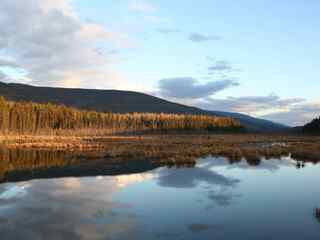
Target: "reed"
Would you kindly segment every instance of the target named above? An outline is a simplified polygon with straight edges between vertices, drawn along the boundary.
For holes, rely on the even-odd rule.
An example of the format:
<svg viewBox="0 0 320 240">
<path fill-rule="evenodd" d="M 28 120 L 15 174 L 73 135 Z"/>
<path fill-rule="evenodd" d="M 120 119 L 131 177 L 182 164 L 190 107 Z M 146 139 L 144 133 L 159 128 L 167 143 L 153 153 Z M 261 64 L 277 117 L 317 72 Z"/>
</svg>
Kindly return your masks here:
<svg viewBox="0 0 320 240">
<path fill-rule="evenodd" d="M 215 135 L 200 135 L 196 134 L 190 135 L 162 135 L 121 136 L 87 137 L 49 136 L 20 136 L 18 139 L 12 136 L 1 142 L 9 149 L 35 149 L 62 150 L 70 152 L 92 152 L 94 151 L 103 153 L 106 158 L 111 159 L 148 159 L 153 161 L 176 162 L 183 161 L 183 159 L 195 161 L 198 157 L 213 156 L 221 156 L 230 159 L 230 161 L 235 162 L 246 159 L 253 164 L 257 163 L 259 159 L 263 158 L 267 159 L 287 157 L 291 155 L 295 159 L 305 161 L 316 162 L 320 160 L 320 138 L 308 136 L 278 135 L 227 134 Z"/>
<path fill-rule="evenodd" d="M 228 134 L 220 135 L 196 135 L 159 135 L 127 136 L 83 137 L 53 136 L 21 136 L 18 141 L 12 135 L 0 148 L 0 181 L 8 176 L 13 176 L 17 172 L 49 171 L 51 169 L 62 169 L 74 166 L 85 173 L 87 169 L 112 169 L 113 165 L 125 167 L 128 162 L 137 167 L 146 164 L 151 166 L 186 167 L 191 167 L 195 165 L 198 158 L 211 156 L 216 157 L 225 157 L 231 164 L 245 159 L 250 166 L 258 166 L 263 159 L 280 159 L 291 155 L 293 159 L 297 160 L 297 166 L 304 166 L 305 162 L 317 163 L 320 159 L 320 138 L 308 136 L 258 135 L 247 134 L 235 135 Z M 270 144 L 281 141 L 281 144 Z"/>
</svg>

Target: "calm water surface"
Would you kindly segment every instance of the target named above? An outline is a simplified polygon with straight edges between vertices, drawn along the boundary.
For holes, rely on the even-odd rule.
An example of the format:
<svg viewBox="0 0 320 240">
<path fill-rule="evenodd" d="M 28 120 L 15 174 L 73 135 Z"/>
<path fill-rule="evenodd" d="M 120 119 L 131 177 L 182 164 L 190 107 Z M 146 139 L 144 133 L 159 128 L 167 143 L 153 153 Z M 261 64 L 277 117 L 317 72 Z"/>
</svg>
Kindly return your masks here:
<svg viewBox="0 0 320 240">
<path fill-rule="evenodd" d="M 257 166 L 250 166 L 244 161 L 230 165 L 224 158 L 206 158 L 199 161 L 194 168 L 160 168 L 147 172 L 115 176 L 102 176 L 78 178 L 68 178 L 37 180 L 15 183 L 0 184 L 0 239 L 21 239 L 26 240 L 49 239 L 122 239 L 224 239 L 320 239 L 320 224 L 314 216 L 314 209 L 320 206 L 320 165 L 307 164 L 304 168 L 296 168 L 296 162 L 289 158 L 278 160 L 264 160 Z"/>
</svg>

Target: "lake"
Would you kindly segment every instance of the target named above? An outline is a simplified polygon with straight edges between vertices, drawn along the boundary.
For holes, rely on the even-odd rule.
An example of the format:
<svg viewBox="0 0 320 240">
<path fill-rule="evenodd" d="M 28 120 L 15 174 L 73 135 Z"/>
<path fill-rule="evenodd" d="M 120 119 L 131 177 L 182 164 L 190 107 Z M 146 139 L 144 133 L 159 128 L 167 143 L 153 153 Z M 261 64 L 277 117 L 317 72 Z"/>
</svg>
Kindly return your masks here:
<svg viewBox="0 0 320 240">
<path fill-rule="evenodd" d="M 231 164 L 226 158 L 208 158 L 197 160 L 196 166 L 165 167 L 161 166 L 138 167 L 126 172 L 118 171 L 119 166 L 108 176 L 103 176 L 98 167 L 86 177 L 82 174 L 74 174 L 79 177 L 62 177 L 54 171 L 45 175 L 37 173 L 8 178 L 0 187 L 0 239 L 33 239 L 69 239 L 182 239 L 285 239 L 320 239 L 320 224 L 315 215 L 315 208 L 320 206 L 320 192 L 318 184 L 320 179 L 320 165 L 309 163 L 298 163 L 289 157 L 280 159 L 262 160 L 256 164 L 248 164 L 245 160 Z"/>
</svg>

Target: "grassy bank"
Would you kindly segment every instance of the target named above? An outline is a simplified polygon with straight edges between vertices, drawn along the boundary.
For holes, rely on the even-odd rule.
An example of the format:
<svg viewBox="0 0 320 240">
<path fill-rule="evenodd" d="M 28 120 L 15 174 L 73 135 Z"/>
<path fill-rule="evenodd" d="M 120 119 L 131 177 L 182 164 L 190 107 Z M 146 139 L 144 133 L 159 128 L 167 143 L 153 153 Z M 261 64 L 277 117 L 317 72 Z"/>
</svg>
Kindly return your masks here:
<svg viewBox="0 0 320 240">
<path fill-rule="evenodd" d="M 110 158 L 124 158 L 122 159 L 139 158 L 143 159 L 147 158 L 165 161 L 180 161 L 183 159 L 193 159 L 209 155 L 218 156 L 224 156 L 233 161 L 238 161 L 245 157 L 248 160 L 257 161 L 262 157 L 270 158 L 274 157 L 277 158 L 291 154 L 295 159 L 317 162 L 320 158 L 320 137 L 296 135 L 275 135 L 253 134 L 221 134 L 217 135 L 181 134 L 177 134 L 163 135 L 119 136 L 91 137 L 46 136 L 32 136 L 28 135 L 0 137 L 0 143 L 11 149 L 39 149 L 90 152 L 97 151 Z"/>
<path fill-rule="evenodd" d="M 77 176 L 91 176 L 107 174 L 125 174 L 149 170 L 162 166 L 177 167 L 184 166 L 194 166 L 198 158 L 210 156 L 227 158 L 231 164 L 244 160 L 250 165 L 255 166 L 259 165 L 262 158 L 271 159 L 292 156 L 297 162 L 297 167 L 305 165 L 300 162 L 310 162 L 317 163 L 320 159 L 320 137 L 284 135 L 224 134 L 217 135 L 181 134 L 163 135 L 121 136 L 87 137 L 53 136 L 12 136 L 0 137 L 0 181 L 21 181 L 35 178 Z"/>
</svg>

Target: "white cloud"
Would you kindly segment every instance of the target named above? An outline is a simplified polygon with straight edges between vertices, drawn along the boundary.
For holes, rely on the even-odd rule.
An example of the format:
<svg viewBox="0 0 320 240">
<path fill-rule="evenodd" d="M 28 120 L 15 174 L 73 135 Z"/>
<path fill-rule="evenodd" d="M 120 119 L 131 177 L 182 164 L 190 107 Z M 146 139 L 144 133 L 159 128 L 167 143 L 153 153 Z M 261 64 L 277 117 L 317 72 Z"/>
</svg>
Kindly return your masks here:
<svg viewBox="0 0 320 240">
<path fill-rule="evenodd" d="M 16 68 L 20 68 L 20 66 L 12 59 L 0 58 L 0 67 L 5 67 Z"/>
<path fill-rule="evenodd" d="M 276 95 L 272 94 L 267 96 L 254 96 L 232 97 L 228 97 L 224 99 L 220 99 L 208 98 L 204 99 L 203 105 L 211 109 L 223 111 L 229 111 L 236 112 L 245 113 L 253 115 L 260 115 L 266 111 L 275 110 L 280 110 L 287 109 L 293 106 L 298 103 L 304 102 L 304 99 L 292 98 L 286 99 L 282 99 Z"/>
<path fill-rule="evenodd" d="M 189 36 L 189 40 L 193 41 L 194 42 L 204 42 L 216 40 L 221 40 L 222 38 L 221 36 L 213 35 L 206 35 L 199 33 L 191 33 Z"/>
<path fill-rule="evenodd" d="M 131 0 L 129 4 L 129 10 L 144 13 L 152 13 L 156 11 L 158 9 L 155 6 L 147 2 L 140 0 Z"/>
<path fill-rule="evenodd" d="M 174 28 L 157 28 L 156 31 L 162 34 L 168 34 L 179 33 L 182 32 L 178 29 Z"/>
<path fill-rule="evenodd" d="M 124 34 L 112 32 L 107 30 L 102 26 L 94 23 L 88 23 L 81 20 L 77 15 L 70 0 L 27 0 L 1 0 L 0 5 L 0 67 L 18 67 L 22 69 L 26 72 L 25 78 L 30 80 L 32 84 L 43 85 L 55 85 L 70 87 L 77 87 L 87 85 L 90 81 L 90 87 L 113 87 L 122 86 L 126 81 L 121 75 L 110 68 L 110 63 L 114 60 L 109 56 L 100 55 L 96 48 L 98 43 L 127 47 L 129 44 Z M 96 83 L 96 78 L 101 79 Z"/>
<path fill-rule="evenodd" d="M 265 96 L 255 96 L 233 97 L 228 97 L 224 99 L 205 98 L 195 103 L 200 107 L 211 110 L 231 112 L 237 112 L 259 117 L 292 126 L 296 126 L 303 125 L 320 115 L 320 102 L 315 101 L 311 102 L 301 98 L 281 98 L 276 95 L 273 94 Z"/>
<path fill-rule="evenodd" d="M 208 68 L 208 75 L 226 75 L 239 70 L 240 69 L 235 69 L 228 61 L 220 60 L 216 61 L 214 61 Z"/>
<path fill-rule="evenodd" d="M 301 126 L 305 124 L 315 118 L 320 116 L 320 102 L 314 101 L 310 102 L 304 102 L 300 104 L 295 105 L 290 108 L 283 111 L 268 114 L 261 116 L 267 119 L 279 122 L 281 122 L 290 126 Z"/>
</svg>

